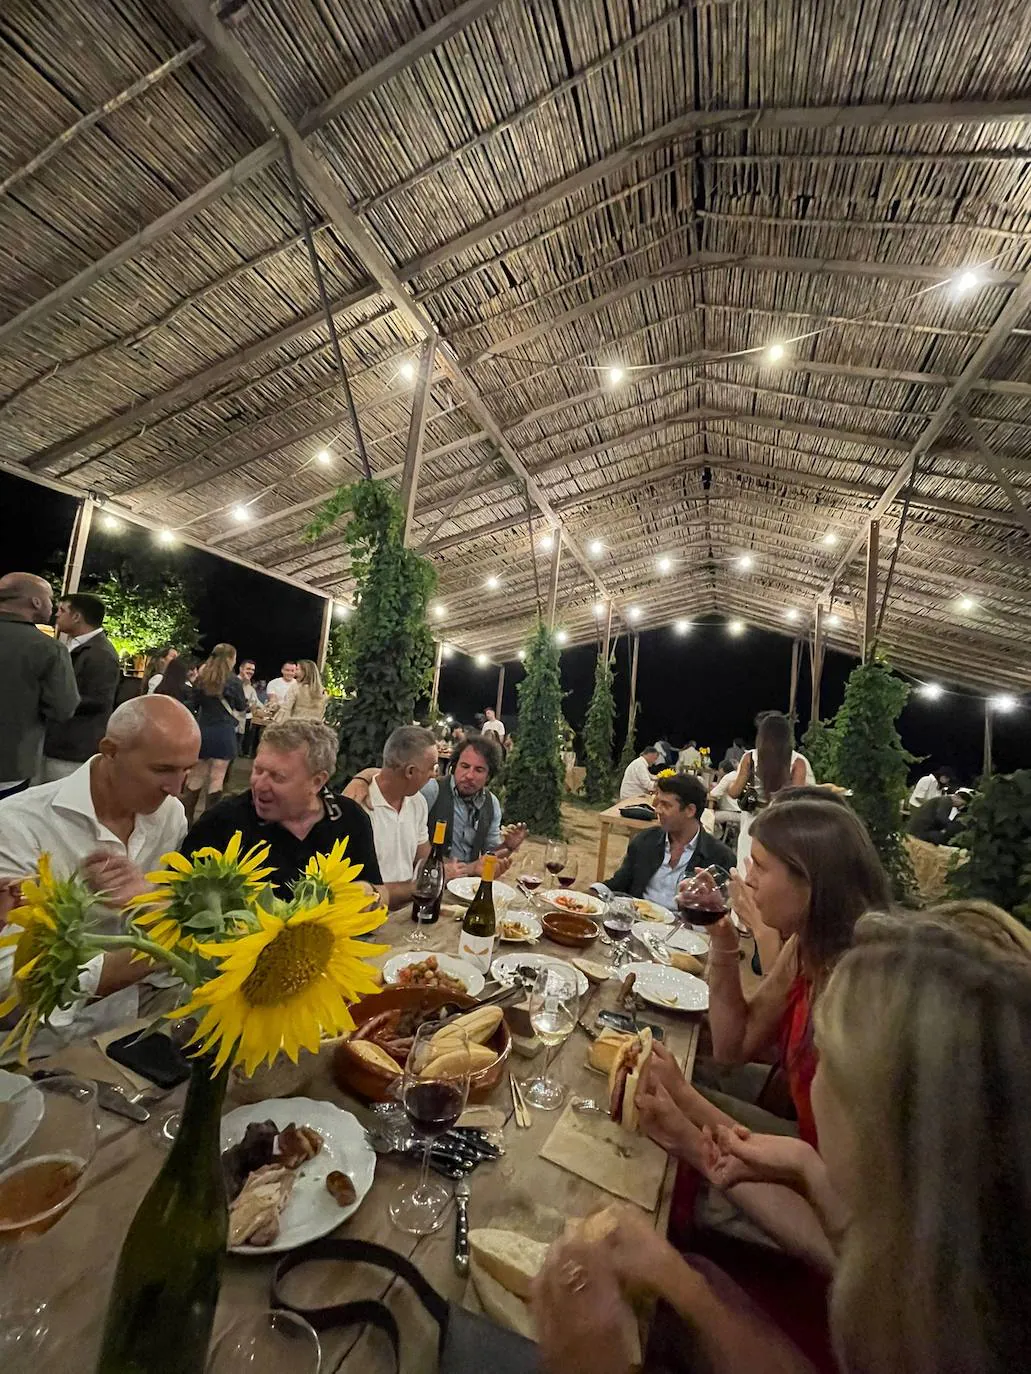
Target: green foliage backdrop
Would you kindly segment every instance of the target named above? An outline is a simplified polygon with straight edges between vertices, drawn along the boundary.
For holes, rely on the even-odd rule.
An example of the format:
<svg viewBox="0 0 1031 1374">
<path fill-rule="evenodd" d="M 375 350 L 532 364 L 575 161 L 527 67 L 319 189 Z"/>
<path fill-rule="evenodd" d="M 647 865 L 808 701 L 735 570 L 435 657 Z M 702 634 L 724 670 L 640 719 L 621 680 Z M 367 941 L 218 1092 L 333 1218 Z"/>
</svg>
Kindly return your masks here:
<svg viewBox="0 0 1031 1374">
<path fill-rule="evenodd" d="M 355 587 L 354 611 L 332 634 L 330 660 L 334 681 L 347 695 L 334 707 L 334 722 L 340 728 L 339 775 L 350 775 L 379 761 L 386 737 L 396 726 L 413 720 L 417 700 L 429 685 L 435 646 L 427 621 L 427 607 L 436 585 L 436 575 L 430 563 L 403 544 L 403 512 L 397 495 L 385 483 L 363 480 L 338 490 L 320 510 L 303 534 L 308 543 L 321 536 L 346 514 L 351 516 L 341 533 L 348 550 Z"/>
<path fill-rule="evenodd" d="M 810 725 L 802 739 L 800 748 L 811 765 L 815 777 L 818 783 L 837 783 L 837 740 L 832 722 L 815 720 Z"/>
<path fill-rule="evenodd" d="M 587 802 L 594 803 L 611 800 L 613 789 L 613 751 L 615 706 L 613 694 L 613 677 L 611 665 L 598 653 L 593 693 L 585 719 L 584 737 L 586 761 L 585 795 Z"/>
<path fill-rule="evenodd" d="M 564 781 L 560 732 L 562 697 L 559 664 L 559 650 L 553 635 L 541 621 L 537 627 L 527 652 L 524 678 L 517 688 L 519 711 L 516 743 L 505 770 L 506 820 L 526 823 L 532 834 L 557 837 L 561 834 L 561 804 Z"/>
<path fill-rule="evenodd" d="M 192 606 L 190 589 L 181 577 L 156 565 L 150 566 L 125 559 L 102 578 L 95 578 L 85 581 L 81 589 L 100 596 L 105 604 L 105 630 L 119 656 L 140 655 L 167 644 L 175 645 L 180 651 L 189 651 L 196 647 L 198 634 L 197 625 Z"/>
<path fill-rule="evenodd" d="M 954 840 L 955 845 L 968 851 L 968 859 L 951 874 L 950 885 L 955 896 L 988 900 L 1011 912 L 1027 925 L 1031 925 L 1031 770 L 1024 769 L 1009 775 L 997 775 L 985 780 L 964 814 L 964 828 Z"/>
<path fill-rule="evenodd" d="M 617 783 L 621 781 L 626 769 L 636 756 L 638 752 L 636 741 L 637 721 L 641 703 L 636 702 L 626 735 L 621 753 L 617 765 Z"/>
</svg>

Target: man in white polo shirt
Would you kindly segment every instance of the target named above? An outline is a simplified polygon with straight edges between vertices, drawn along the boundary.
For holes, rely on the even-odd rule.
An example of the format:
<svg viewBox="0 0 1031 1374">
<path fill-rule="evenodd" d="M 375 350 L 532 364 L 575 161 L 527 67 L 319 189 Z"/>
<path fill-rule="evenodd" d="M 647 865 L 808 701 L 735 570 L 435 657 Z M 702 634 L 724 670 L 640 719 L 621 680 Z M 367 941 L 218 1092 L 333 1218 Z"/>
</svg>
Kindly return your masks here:
<svg viewBox="0 0 1031 1374">
<path fill-rule="evenodd" d="M 412 725 L 395 728 L 385 743 L 381 770 L 367 770 L 353 778 L 343 794 L 360 803 L 370 813 L 378 862 L 389 906 L 394 909 L 411 900 L 416 870 L 430 849 L 427 828 L 428 805 L 420 791 L 435 773 L 437 761 L 436 740 L 431 730 Z"/>
<path fill-rule="evenodd" d="M 71 775 L 0 801 L 0 924 L 16 902 L 18 883 L 33 871 L 42 852 L 48 852 L 56 877 L 65 877 L 78 868 L 92 890 L 104 895 L 109 912 L 106 929 L 120 930 L 123 909 L 132 897 L 148 889 L 146 874 L 159 866 L 162 855 L 178 849 L 186 833 L 185 811 L 178 798 L 188 769 L 198 760 L 200 732 L 190 712 L 171 696 L 153 695 L 130 699 L 111 714 L 98 753 Z M 147 961 L 131 960 L 131 951 L 112 951 L 90 960 L 82 969 L 79 986 L 85 1000 L 74 1009 L 54 1015 L 32 1044 L 33 1054 L 51 1053 L 58 1045 L 134 1020 L 138 1013 L 138 982 L 155 971 Z M 6 996 L 13 974 L 14 949 L 0 950 L 0 1001 Z"/>
</svg>

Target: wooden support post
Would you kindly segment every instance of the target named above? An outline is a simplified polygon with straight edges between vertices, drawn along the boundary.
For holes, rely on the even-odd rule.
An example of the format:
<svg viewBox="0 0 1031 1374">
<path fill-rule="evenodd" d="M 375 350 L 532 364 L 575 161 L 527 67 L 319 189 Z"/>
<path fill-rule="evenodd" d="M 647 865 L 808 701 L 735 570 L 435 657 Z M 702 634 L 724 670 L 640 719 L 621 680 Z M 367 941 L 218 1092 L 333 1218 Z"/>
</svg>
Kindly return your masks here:
<svg viewBox="0 0 1031 1374">
<path fill-rule="evenodd" d="M 863 663 L 868 662 L 874 653 L 878 618 L 877 598 L 879 553 L 879 520 L 871 520 L 868 530 L 862 656 Z"/>
<path fill-rule="evenodd" d="M 562 528 L 555 528 L 549 585 L 547 615 L 548 628 L 553 631 L 555 627 L 559 578 L 562 548 Z"/>
<path fill-rule="evenodd" d="M 69 595 L 79 590 L 84 557 L 92 520 L 94 501 L 88 496 L 82 499 L 77 510 L 65 563 L 62 584 L 62 595 Z"/>
<path fill-rule="evenodd" d="M 636 696 L 639 654 L 639 633 L 634 632 L 633 639 L 631 663 L 630 688 L 628 719 L 628 734 L 633 730 L 635 721 L 637 700 Z"/>
<path fill-rule="evenodd" d="M 320 628 L 319 643 L 316 662 L 320 672 L 324 672 L 328 653 L 334 605 L 333 599 L 327 597 L 324 601 Z"/>
<path fill-rule="evenodd" d="M 795 721 L 797 710 L 797 694 L 800 658 L 800 641 L 796 638 L 792 644 L 791 666 L 790 673 L 789 696 L 788 715 L 791 720 Z"/>
<path fill-rule="evenodd" d="M 432 335 L 426 339 L 421 352 L 418 377 L 415 385 L 401 486 L 401 499 L 404 512 L 404 543 L 409 545 L 423 457 L 423 445 L 429 402 L 432 390 L 436 351 L 436 335 Z"/>
<path fill-rule="evenodd" d="M 603 659 L 606 663 L 609 661 L 611 645 L 611 631 L 613 610 L 613 606 L 610 600 L 607 605 L 602 653 Z"/>
<path fill-rule="evenodd" d="M 438 641 L 434 664 L 429 712 L 431 718 L 438 714 L 439 688 L 444 645 L 443 641 Z"/>
<path fill-rule="evenodd" d="M 982 774 L 984 779 L 991 778 L 993 770 L 992 706 L 990 699 L 986 698 L 985 704 L 984 736 Z"/>
<path fill-rule="evenodd" d="M 498 675 L 495 711 L 496 716 L 500 719 L 502 714 L 502 708 L 505 680 L 505 667 L 503 663 L 499 668 Z"/>
<path fill-rule="evenodd" d="M 816 608 L 813 638 L 811 646 L 811 704 L 810 723 L 816 723 L 820 718 L 820 694 L 823 660 L 823 606 L 818 604 Z"/>
</svg>

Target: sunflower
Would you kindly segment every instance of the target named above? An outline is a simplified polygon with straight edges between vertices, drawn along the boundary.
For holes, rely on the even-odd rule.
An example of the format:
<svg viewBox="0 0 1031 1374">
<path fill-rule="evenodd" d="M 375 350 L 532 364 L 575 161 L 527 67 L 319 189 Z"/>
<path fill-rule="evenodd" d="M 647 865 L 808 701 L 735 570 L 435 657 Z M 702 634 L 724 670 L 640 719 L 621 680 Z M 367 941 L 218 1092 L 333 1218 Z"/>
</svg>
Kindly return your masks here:
<svg viewBox="0 0 1031 1374">
<path fill-rule="evenodd" d="M 380 990 L 366 959 L 385 952 L 388 946 L 366 944 L 356 938 L 378 927 L 386 917 L 384 908 L 362 912 L 368 894 L 353 884 L 334 902 L 325 900 L 312 907 L 277 903 L 271 911 L 257 911 L 258 930 L 229 941 L 198 945 L 198 953 L 219 967 L 216 976 L 196 989 L 188 1006 L 176 1010 L 176 1017 L 198 1016 L 200 1021 L 193 1042 L 203 1054 L 217 1046 L 215 1072 L 235 1053 L 248 1075 L 283 1050 L 295 1063 L 301 1048 L 317 1052 L 321 1036 L 354 1028 L 349 1003 Z"/>
<path fill-rule="evenodd" d="M 676 776 L 676 770 L 672 768 L 665 768 L 656 775 L 658 779 L 667 779 Z"/>
<path fill-rule="evenodd" d="M 294 897 L 304 902 L 317 903 L 326 900 L 336 902 L 349 892 L 362 871 L 362 865 L 350 862 L 345 856 L 349 836 L 345 836 L 334 844 L 328 855 L 318 854 L 309 859 L 304 872 L 293 886 Z"/>
<path fill-rule="evenodd" d="M 273 868 L 261 866 L 269 856 L 268 844 L 254 845 L 241 859 L 240 854 L 242 835 L 237 831 L 222 853 L 210 846 L 197 850 L 191 860 L 176 852 L 165 854 L 161 860 L 167 867 L 147 875 L 155 890 L 133 898 L 129 905 L 140 910 L 133 923 L 146 931 L 148 938 L 169 951 L 180 945 L 189 952 L 199 941 L 217 939 L 254 925 L 253 906 Z"/>
<path fill-rule="evenodd" d="M 94 952 L 87 943 L 97 899 L 77 873 L 65 879 L 55 879 L 48 853 L 43 852 L 38 860 L 36 876 L 25 879 L 21 885 L 21 902 L 10 914 L 10 926 L 0 940 L 0 948 L 14 948 L 13 978 L 8 996 L 0 1003 L 0 1018 L 20 1008 L 21 1014 L 0 1048 L 0 1054 L 18 1040 L 22 1059 L 37 1025 L 57 1010 L 68 1008 L 83 998 L 79 986 L 80 970 Z"/>
</svg>

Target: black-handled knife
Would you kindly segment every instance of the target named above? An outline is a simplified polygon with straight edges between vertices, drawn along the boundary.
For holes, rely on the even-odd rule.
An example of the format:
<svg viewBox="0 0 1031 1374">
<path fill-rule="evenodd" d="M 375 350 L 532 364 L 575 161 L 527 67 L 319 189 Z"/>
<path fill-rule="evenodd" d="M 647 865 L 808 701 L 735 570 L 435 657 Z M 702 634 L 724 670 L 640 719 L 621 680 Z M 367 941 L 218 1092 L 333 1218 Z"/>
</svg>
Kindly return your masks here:
<svg viewBox="0 0 1031 1374">
<path fill-rule="evenodd" d="M 456 1183 L 454 1193 L 456 1212 L 454 1256 L 455 1270 L 463 1277 L 469 1273 L 469 1234 L 468 1207 L 470 1191 L 468 1180 L 464 1177 Z"/>
</svg>

